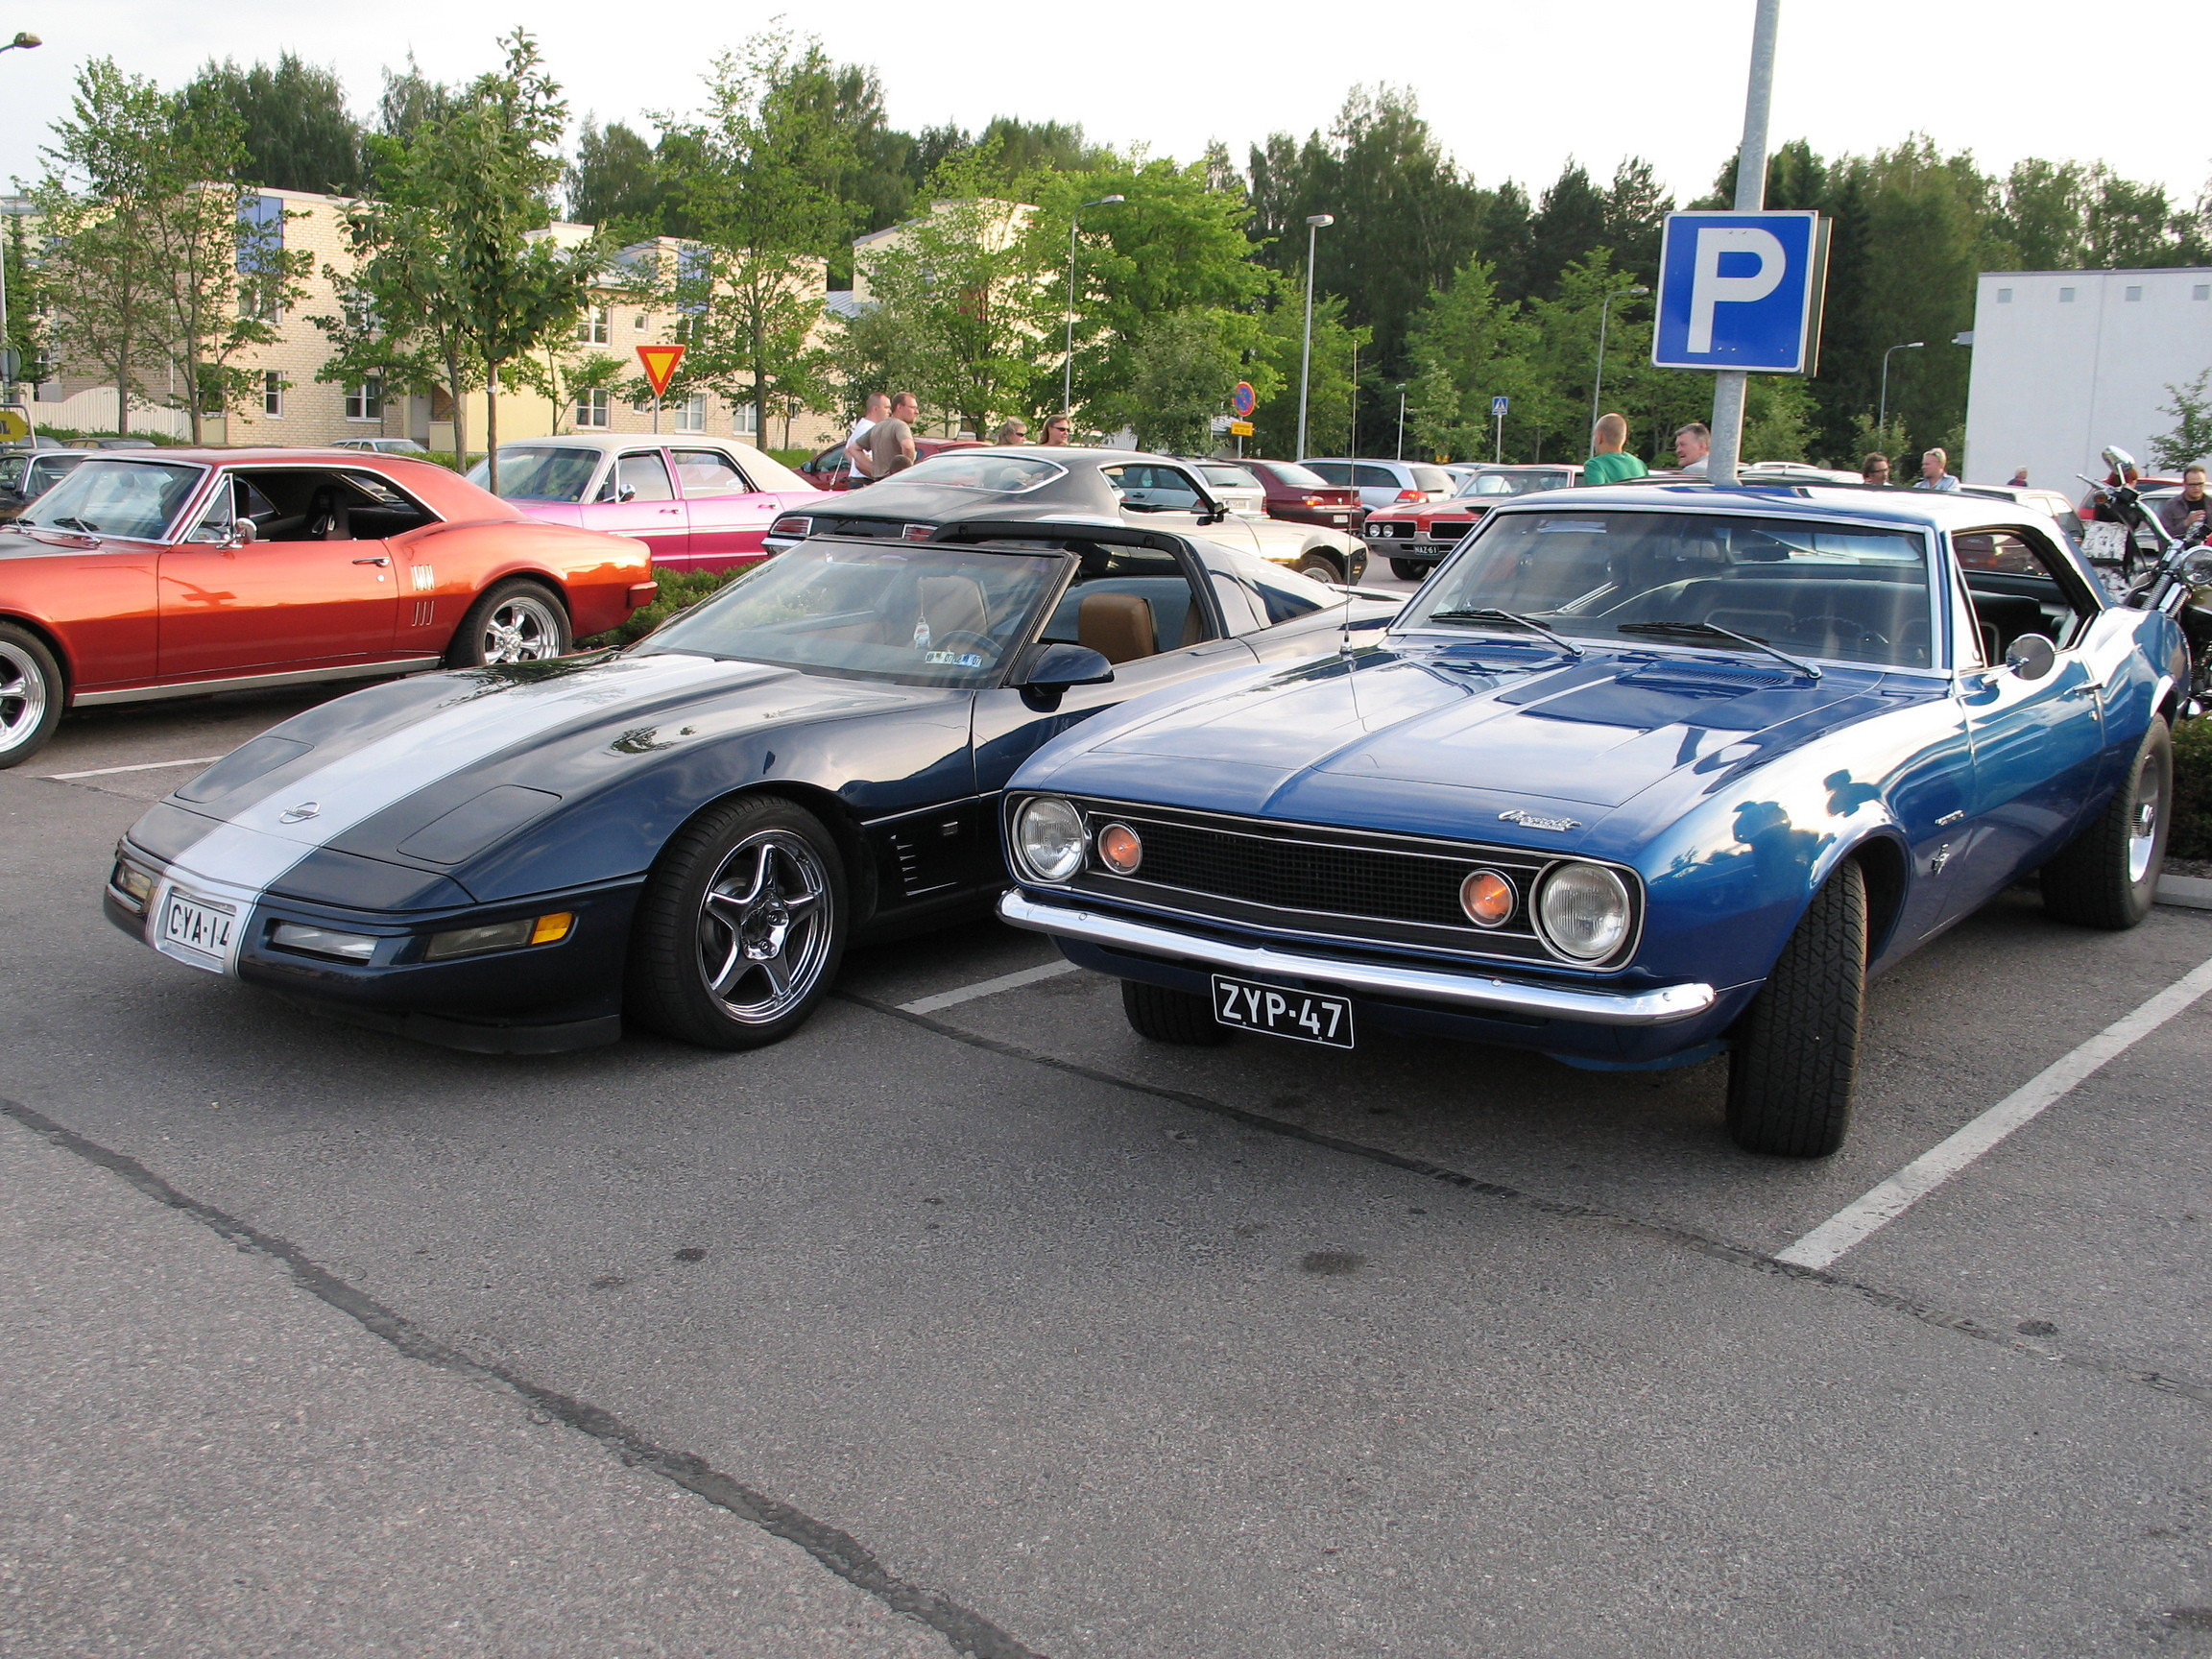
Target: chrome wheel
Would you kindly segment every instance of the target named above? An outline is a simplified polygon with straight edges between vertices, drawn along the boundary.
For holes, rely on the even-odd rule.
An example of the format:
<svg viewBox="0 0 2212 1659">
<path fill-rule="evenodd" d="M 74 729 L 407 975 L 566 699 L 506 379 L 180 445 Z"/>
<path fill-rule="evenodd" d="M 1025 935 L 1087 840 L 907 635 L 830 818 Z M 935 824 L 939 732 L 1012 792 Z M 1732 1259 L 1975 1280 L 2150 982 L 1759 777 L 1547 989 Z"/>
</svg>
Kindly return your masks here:
<svg viewBox="0 0 2212 1659">
<path fill-rule="evenodd" d="M 2133 800 L 2130 805 L 2127 849 L 2128 878 L 2130 884 L 2141 884 L 2150 874 L 2158 847 L 2163 774 L 2155 765 L 2144 765 L 2139 770 Z"/>
<path fill-rule="evenodd" d="M 13 641 L 0 637 L 0 755 L 31 741 L 42 731 L 52 692 L 44 666 L 31 653 Z"/>
<path fill-rule="evenodd" d="M 562 654 L 564 629 L 549 601 L 528 594 L 517 593 L 506 598 L 493 608 L 484 620 L 479 655 L 482 663 L 494 664 L 542 661 Z"/>
<path fill-rule="evenodd" d="M 697 962 L 701 979 L 731 1019 L 746 1024 L 766 1024 L 782 1017 L 813 992 L 830 956 L 834 918 L 829 876 L 813 847 L 790 830 L 765 829 L 744 838 L 726 855 L 706 887 L 697 918 Z"/>
</svg>

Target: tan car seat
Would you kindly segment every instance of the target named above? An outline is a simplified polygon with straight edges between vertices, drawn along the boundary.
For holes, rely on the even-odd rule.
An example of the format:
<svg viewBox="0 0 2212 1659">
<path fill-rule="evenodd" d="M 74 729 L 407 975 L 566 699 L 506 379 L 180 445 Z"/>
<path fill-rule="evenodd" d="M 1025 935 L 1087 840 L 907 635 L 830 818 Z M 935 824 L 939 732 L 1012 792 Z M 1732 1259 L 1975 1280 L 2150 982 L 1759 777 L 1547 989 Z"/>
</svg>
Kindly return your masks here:
<svg viewBox="0 0 2212 1659">
<path fill-rule="evenodd" d="M 982 635 L 988 632 L 990 619 L 986 598 L 978 582 L 967 575 L 947 575 L 922 578 L 918 586 L 924 620 L 933 640 L 957 633 Z"/>
<path fill-rule="evenodd" d="M 1158 650 L 1152 608 L 1142 597 L 1130 594 L 1109 592 L 1085 595 L 1080 602 L 1077 626 L 1078 643 L 1102 654 L 1110 663 L 1119 663 L 1155 655 Z"/>
</svg>

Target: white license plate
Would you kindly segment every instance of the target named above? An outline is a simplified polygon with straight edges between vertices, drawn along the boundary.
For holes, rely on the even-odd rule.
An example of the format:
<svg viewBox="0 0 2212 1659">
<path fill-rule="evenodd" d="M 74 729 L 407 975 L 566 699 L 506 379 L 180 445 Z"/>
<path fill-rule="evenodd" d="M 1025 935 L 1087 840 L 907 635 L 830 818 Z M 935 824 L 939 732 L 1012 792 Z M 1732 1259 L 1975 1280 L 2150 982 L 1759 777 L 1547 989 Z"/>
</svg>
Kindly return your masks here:
<svg viewBox="0 0 2212 1659">
<path fill-rule="evenodd" d="M 1354 1047 L 1352 1006 L 1346 998 L 1296 990 L 1217 974 L 1213 976 L 1214 1012 L 1218 1023 L 1231 1028 L 1348 1048 Z"/>
<path fill-rule="evenodd" d="M 168 898 L 162 915 L 161 933 L 165 943 L 216 958 L 227 957 L 238 919 L 233 909 L 194 900 L 173 891 Z"/>
</svg>

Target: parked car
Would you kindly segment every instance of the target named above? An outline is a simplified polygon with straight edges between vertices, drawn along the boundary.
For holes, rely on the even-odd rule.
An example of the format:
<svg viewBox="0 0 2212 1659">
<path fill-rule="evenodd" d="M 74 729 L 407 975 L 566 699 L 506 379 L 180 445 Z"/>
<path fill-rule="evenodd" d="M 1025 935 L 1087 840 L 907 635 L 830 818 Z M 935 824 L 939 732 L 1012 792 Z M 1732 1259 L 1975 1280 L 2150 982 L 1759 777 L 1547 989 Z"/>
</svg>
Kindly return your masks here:
<svg viewBox="0 0 2212 1659">
<path fill-rule="evenodd" d="M 1229 672 L 1091 722 L 1040 751 L 1007 785 L 1003 822 L 1017 880 L 1000 916 L 1056 938 L 1071 961 L 1120 978 L 1129 1023 L 1156 1041 L 1203 1044 L 1246 1031 L 1346 1047 L 1424 1032 L 1532 1049 L 1602 1070 L 1664 1068 L 1726 1053 L 1729 1131 L 1747 1149 L 1816 1157 L 1841 1145 L 1851 1111 L 1865 982 L 2032 871 L 2053 916 L 2100 928 L 2133 926 L 2152 905 L 2173 803 L 2170 727 L 2189 684 L 2182 632 L 2163 611 L 2113 606 L 2051 519 L 1998 500 L 1910 492 L 1621 486 L 1504 500 L 1374 644 L 1341 657 Z"/>
<path fill-rule="evenodd" d="M 815 489 L 823 491 L 842 491 L 864 487 L 872 481 L 854 476 L 846 456 L 846 445 L 841 441 L 820 451 L 796 469 L 800 476 Z M 981 441 L 972 438 L 916 437 L 916 454 L 919 461 L 950 449 L 981 447 Z"/>
<path fill-rule="evenodd" d="M 1211 541 L 1111 523 L 1046 525 L 1022 519 L 970 524 L 926 542 L 822 536 L 751 571 L 637 644 L 617 653 L 399 681 L 312 709 L 235 751 L 147 812 L 122 841 L 104 897 L 112 923 L 172 959 L 271 988 L 312 1008 L 467 1049 L 535 1052 L 613 1041 L 624 1019 L 710 1047 L 750 1048 L 788 1035 L 819 1005 L 850 943 L 979 913 L 1007 879 L 995 832 L 997 793 L 1019 761 L 1054 733 L 1121 700 L 1240 663 L 1304 659 L 1386 620 L 1394 606 L 1333 591 Z"/>
<path fill-rule="evenodd" d="M 1294 462 L 1250 459 L 1238 463 L 1258 479 L 1265 493 L 1266 516 L 1290 522 L 1314 524 L 1358 535 L 1366 511 L 1358 491 L 1348 486 L 1334 486 Z"/>
<path fill-rule="evenodd" d="M 1576 464 L 1550 466 L 1525 465 L 1478 467 L 1469 470 L 1455 494 L 1440 502 L 1410 502 L 1369 512 L 1363 531 L 1371 555 L 1388 558 L 1392 573 L 1402 580 L 1420 580 L 1467 535 L 1495 503 L 1520 494 L 1572 487 L 1579 483 L 1582 469 Z"/>
<path fill-rule="evenodd" d="M 611 629 L 656 593 L 646 557 L 634 541 L 533 520 L 439 466 L 399 457 L 325 450 L 168 448 L 156 456 L 89 455 L 0 529 L 0 768 L 19 763 L 45 744 L 65 709 L 406 673 L 446 664 L 531 661 L 563 654 L 573 637 Z"/>
<path fill-rule="evenodd" d="M 1371 511 L 1398 503 L 1446 499 L 1456 488 L 1450 474 L 1440 466 L 1404 461 L 1375 461 L 1342 458 L 1307 458 L 1299 463 L 1330 484 L 1357 488 L 1363 505 Z"/>
<path fill-rule="evenodd" d="M 1326 581 L 1357 583 L 1366 566 L 1365 551 L 1356 538 L 1317 526 L 1234 516 L 1213 495 L 1190 465 L 1162 456 L 1111 449 L 1022 446 L 941 452 L 856 495 L 788 515 L 773 525 L 767 544 L 773 552 L 809 535 L 838 534 L 926 540 L 941 526 L 957 526 L 974 519 L 1081 519 L 1198 535 Z"/>
<path fill-rule="evenodd" d="M 1246 517 L 1266 517 L 1266 491 L 1259 477 L 1241 463 L 1208 457 L 1179 457 L 1194 471 L 1213 496 L 1234 514 Z"/>
<path fill-rule="evenodd" d="M 500 446 L 498 494 L 535 517 L 630 538 L 648 548 L 654 566 L 663 570 L 721 570 L 741 567 L 767 556 L 762 541 L 771 523 L 789 508 L 818 499 L 823 493 L 770 457 L 747 445 L 707 437 L 577 435 L 525 440 Z M 488 486 L 490 467 L 481 461 L 467 474 L 471 483 Z"/>
<path fill-rule="evenodd" d="M 372 438 L 352 438 L 336 441 L 331 446 L 343 449 L 365 450 L 378 453 L 419 456 L 430 453 L 425 446 L 408 437 L 375 437 Z"/>
<path fill-rule="evenodd" d="M 84 453 L 60 449 L 45 450 L 27 450 L 0 453 L 0 519 L 13 518 L 30 503 L 87 457 Z"/>
</svg>

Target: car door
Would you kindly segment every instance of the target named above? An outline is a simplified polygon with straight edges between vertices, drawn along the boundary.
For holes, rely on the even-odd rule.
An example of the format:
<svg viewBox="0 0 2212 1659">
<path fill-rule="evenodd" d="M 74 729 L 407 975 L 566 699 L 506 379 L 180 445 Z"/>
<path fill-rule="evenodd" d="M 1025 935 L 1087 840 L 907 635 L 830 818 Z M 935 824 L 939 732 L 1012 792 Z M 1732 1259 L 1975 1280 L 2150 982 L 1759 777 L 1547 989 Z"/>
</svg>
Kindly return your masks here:
<svg viewBox="0 0 2212 1659">
<path fill-rule="evenodd" d="M 1258 553 L 1260 544 L 1251 520 L 1233 515 L 1215 520 L 1207 510 L 1202 523 L 1200 515 L 1208 496 L 1192 473 L 1168 463 L 1139 462 L 1102 468 L 1102 474 L 1119 498 L 1124 520 L 1133 526 L 1206 537 L 1246 552 Z"/>
<path fill-rule="evenodd" d="M 762 541 L 767 528 L 779 512 L 779 496 L 756 489 L 732 457 L 715 448 L 672 446 L 669 455 L 688 520 L 688 544 L 681 565 L 673 559 L 664 562 L 670 568 L 729 569 L 765 557 Z"/>
<path fill-rule="evenodd" d="M 178 542 L 163 549 L 158 558 L 158 674 L 163 682 L 216 678 L 373 660 L 391 655 L 399 604 L 391 549 L 381 538 L 356 539 L 349 524 L 352 508 L 372 505 L 336 469 L 286 468 L 229 470 L 222 474 L 195 523 Z M 252 524 L 254 541 L 239 539 L 245 524 Z"/>
<path fill-rule="evenodd" d="M 1956 858 L 1960 866 L 1956 907 L 1975 907 L 2064 844 L 2080 825 L 2100 780 L 2104 743 L 2100 682 L 2080 647 L 2095 604 L 2073 571 L 2041 536 L 2024 527 L 1999 526 L 1951 538 L 1977 625 L 1960 644 L 1962 665 L 1956 682 L 1972 758 L 1972 787 Z M 2041 633 L 2057 646 L 2051 671 L 2032 681 L 2005 663 L 2005 652 L 2026 633 Z"/>
<path fill-rule="evenodd" d="M 643 541 L 655 565 L 683 569 L 689 554 L 689 520 L 686 505 L 677 492 L 662 449 L 657 445 L 619 451 L 584 517 L 588 527 Z"/>
<path fill-rule="evenodd" d="M 1251 626 L 1249 614 L 1228 615 L 1191 555 L 1147 547 L 1109 545 L 1087 554 L 1037 634 L 1038 640 L 1086 644 L 1107 656 L 1116 670 L 1112 682 L 1070 687 L 1047 707 L 1029 693 L 1008 687 L 978 692 L 974 709 L 974 754 L 978 795 L 993 804 L 1015 770 L 1037 747 L 1092 714 L 1150 691 L 1225 668 L 1255 664 L 1253 650 L 1231 630 Z M 989 849 L 989 862 L 976 878 L 988 883 L 998 879 L 996 831 L 980 839 Z"/>
</svg>

